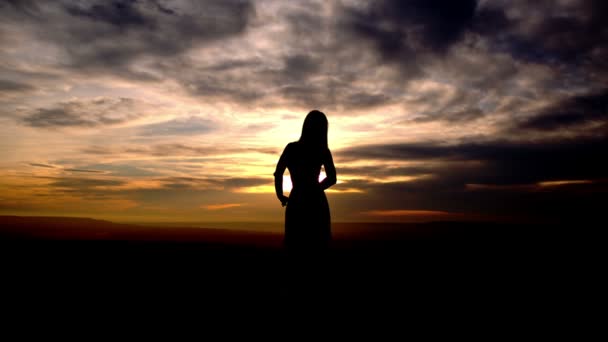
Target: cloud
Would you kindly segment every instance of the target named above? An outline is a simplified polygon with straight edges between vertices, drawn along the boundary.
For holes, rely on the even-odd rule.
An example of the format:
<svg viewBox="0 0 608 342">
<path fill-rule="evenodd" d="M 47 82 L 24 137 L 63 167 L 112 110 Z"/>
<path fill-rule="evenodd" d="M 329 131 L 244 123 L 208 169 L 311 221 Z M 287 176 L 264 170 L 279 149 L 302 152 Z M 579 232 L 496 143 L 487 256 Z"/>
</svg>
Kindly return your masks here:
<svg viewBox="0 0 608 342">
<path fill-rule="evenodd" d="M 114 186 L 123 185 L 125 182 L 121 180 L 111 179 L 90 178 L 70 177 L 57 177 L 52 179 L 51 185 L 55 187 L 61 187 L 79 189 L 87 189 L 95 187 L 104 186 Z"/>
<path fill-rule="evenodd" d="M 33 1 L 5 3 L 0 14 L 8 27 L 17 26 L 34 41 L 42 42 L 58 55 L 54 67 L 81 75 L 110 75 L 130 81 L 177 85 L 180 90 L 193 97 L 248 106 L 254 104 L 266 107 L 326 108 L 338 115 L 357 115 L 361 111 L 398 103 L 408 106 L 411 99 L 403 95 L 403 86 L 410 81 L 431 77 L 451 82 L 459 91 L 451 101 L 417 114 L 415 122 L 452 121 L 471 122 L 488 115 L 487 109 L 478 105 L 485 97 L 510 95 L 521 88 L 512 82 L 529 85 L 539 76 L 522 71 L 529 62 L 559 67 L 559 81 L 552 77 L 552 85 L 533 84 L 547 89 L 564 80 L 584 82 L 591 78 L 600 83 L 606 48 L 605 24 L 600 15 L 607 5 L 600 1 L 529 2 L 523 1 L 467 1 L 431 0 L 350 2 L 291 4 L 268 3 L 256 9 L 253 2 L 230 0 L 164 2 L 151 1 L 123 1 L 55 2 Z M 535 13 L 540 15 L 527 16 L 523 13 Z"/>
<path fill-rule="evenodd" d="M 391 167 L 385 166 L 381 167 L 375 166 L 340 166 L 338 170 L 341 175 L 355 175 L 364 176 L 368 175 L 385 176 L 412 175 L 424 175 L 429 173 L 433 170 L 431 166 L 418 165 L 420 166 L 399 166 Z"/>
<path fill-rule="evenodd" d="M 94 154 L 113 153 L 125 153 L 139 155 L 146 155 L 160 157 L 200 156 L 224 156 L 232 154 L 249 153 L 256 152 L 254 153 L 270 154 L 274 155 L 277 154 L 277 150 L 273 148 L 224 147 L 220 147 L 213 145 L 191 145 L 179 143 L 170 143 L 168 144 L 157 144 L 149 146 L 137 146 L 125 148 L 119 151 L 111 152 L 107 149 L 100 149 L 95 147 L 91 150 Z M 90 151 L 88 148 L 83 151 Z"/>
<path fill-rule="evenodd" d="M 480 107 L 480 103 L 487 94 L 474 88 L 459 88 L 454 86 L 442 85 L 438 85 L 416 88 L 417 84 L 410 84 L 408 98 L 404 100 L 404 106 L 412 108 L 414 113 L 407 121 L 415 123 L 421 123 L 437 121 L 445 121 L 458 124 L 471 122 L 487 115 Z M 493 78 L 489 74 L 487 78 Z"/>
<path fill-rule="evenodd" d="M 396 219 L 401 210 L 441 211 L 451 213 L 458 213 L 458 217 L 449 217 L 449 219 L 470 219 L 479 214 L 498 220 L 522 220 L 539 219 L 544 222 L 566 220 L 585 220 L 600 216 L 599 204 L 606 189 L 605 181 L 572 183 L 561 186 L 542 187 L 538 183 L 528 184 L 491 184 L 471 185 L 462 183 L 484 173 L 483 169 L 472 169 L 471 174 L 463 174 L 457 170 L 458 175 L 450 178 L 449 172 L 454 168 L 446 168 L 435 177 L 407 182 L 394 182 L 386 183 L 362 182 L 358 185 L 364 192 L 345 195 L 332 195 L 332 215 L 352 217 L 353 213 L 377 212 L 387 215 L 392 213 Z M 376 219 L 383 217 L 376 214 Z"/>
<path fill-rule="evenodd" d="M 166 177 L 157 179 L 160 183 L 162 188 L 171 189 L 187 189 L 210 190 L 237 190 L 242 188 L 251 187 L 268 184 L 271 180 L 265 178 L 253 177 L 248 178 L 244 177 L 224 177 L 219 176 L 215 177 Z"/>
<path fill-rule="evenodd" d="M 99 170 L 88 169 L 68 168 L 61 168 L 57 166 L 47 164 L 37 163 L 28 163 L 28 165 L 38 167 L 44 168 L 48 168 L 60 170 L 68 172 L 72 172 L 91 173 L 103 173 L 103 171 Z"/>
<path fill-rule="evenodd" d="M 217 128 L 217 124 L 210 120 L 197 117 L 186 117 L 158 123 L 140 126 L 141 135 L 148 136 L 163 136 L 168 135 L 183 136 L 205 134 L 213 131 Z"/>
<path fill-rule="evenodd" d="M 70 127 L 92 127 L 112 125 L 123 123 L 134 120 L 143 116 L 146 105 L 137 100 L 128 98 L 119 98 L 117 99 L 105 98 L 90 100 L 76 100 L 60 103 L 52 107 L 46 108 L 39 108 L 26 114 L 21 120 L 24 124 L 32 127 L 41 128 Z"/>
<path fill-rule="evenodd" d="M 339 182 L 336 187 L 342 189 L 354 188 L 363 192 L 346 196 L 334 197 L 337 203 L 333 209 L 337 216 L 354 212 L 413 210 L 429 210 L 461 213 L 465 216 L 475 213 L 485 213 L 499 219 L 513 219 L 568 220 L 598 217 L 600 199 L 606 191 L 606 177 L 608 169 L 600 162 L 608 145 L 606 137 L 510 141 L 506 140 L 495 140 L 463 141 L 450 143 L 428 142 L 356 146 L 334 152 L 337 164 Z M 363 161 L 371 166 L 361 167 L 355 166 L 339 167 Z M 415 166 L 401 166 L 408 162 Z M 399 175 L 412 178 L 399 179 Z"/>
<path fill-rule="evenodd" d="M 0 79 L 0 93 L 20 93 L 34 90 L 36 88 L 31 85 L 25 83 L 13 81 L 12 80 Z"/>
<path fill-rule="evenodd" d="M 7 25 L 20 25 L 33 41 L 42 42 L 57 53 L 57 63 L 51 66 L 80 75 L 110 75 L 133 82 L 154 82 L 193 97 L 215 102 L 278 108 L 293 107 L 304 110 L 316 107 L 327 109 L 337 115 L 359 115 L 363 111 L 400 103 L 407 108 L 409 101 L 402 87 L 411 80 L 422 79 L 441 69 L 460 91 L 451 103 L 419 113 L 415 122 L 458 120 L 468 122 L 482 117 L 487 113 L 470 101 L 482 101 L 483 95 L 469 92 L 468 86 L 484 91 L 497 88 L 519 74 L 495 52 L 501 51 L 485 40 L 500 40 L 488 26 L 499 24 L 486 18 L 491 11 L 504 15 L 507 27 L 511 20 L 505 14 L 511 7 L 506 4 L 492 7 L 477 5 L 477 1 L 398 1 L 384 0 L 358 5 L 313 2 L 301 5 L 271 3 L 256 10 L 253 3 L 242 1 L 188 1 L 172 3 L 153 1 L 94 1 L 85 3 L 32 1 L 27 5 L 5 5 L 1 13 L 7 20 Z M 45 21 L 33 19 L 45 17 Z"/>
<path fill-rule="evenodd" d="M 538 1 L 532 2 L 519 0 L 507 2 L 485 2 L 478 15 L 477 31 L 490 38 L 489 42 L 496 49 L 505 51 L 522 60 L 547 64 L 557 63 L 562 64 L 582 65 L 586 64 L 593 68 L 605 68 L 606 49 L 608 42 L 607 24 L 605 20 L 605 14 L 608 10 L 608 6 L 604 1 L 598 0 L 552 2 L 548 1 Z"/>
<path fill-rule="evenodd" d="M 37 167 L 50 168 L 56 168 L 55 166 L 47 164 L 37 163 L 29 163 L 29 165 Z"/>
<path fill-rule="evenodd" d="M 44 177 L 36 177 L 40 179 L 47 180 L 48 182 L 47 186 L 51 194 L 58 195 L 64 195 L 75 196 L 84 199 L 107 199 L 109 198 L 118 199 L 116 189 L 127 184 L 127 181 L 118 179 L 70 176 Z"/>
<path fill-rule="evenodd" d="M 80 169 L 71 168 L 67 168 L 63 170 L 66 171 L 70 172 L 87 173 L 105 173 L 102 171 L 98 170 Z"/>
<path fill-rule="evenodd" d="M 450 48 L 472 35 L 484 39 L 494 50 L 507 52 L 517 58 L 527 61 L 549 64 L 554 63 L 607 65 L 599 59 L 606 54 L 605 49 L 607 43 L 606 22 L 604 16 L 608 9 L 608 5 L 600 0 L 551 2 L 552 1 L 485 1 L 413 0 L 407 1 L 384 0 L 371 2 L 367 5 L 346 7 L 344 19 L 346 29 L 356 36 L 373 43 L 380 56 L 386 61 L 401 63 L 417 63 L 417 58 L 421 53 L 430 52 L 434 54 L 445 55 Z"/>
<path fill-rule="evenodd" d="M 471 28 L 474 17 L 477 1 L 473 0 L 460 1 L 456 2 L 447 0 L 413 0 L 407 1 L 389 0 L 373 1 L 363 9 L 348 8 L 348 18 L 346 24 L 353 34 L 361 38 L 372 42 L 382 58 L 388 61 L 405 63 L 416 58 L 416 52 L 421 51 L 443 54 L 454 44 L 460 40 L 467 29 Z"/>
<path fill-rule="evenodd" d="M 186 156 L 191 155 L 195 156 L 215 154 L 219 153 L 216 148 L 210 147 L 191 146 L 178 143 L 173 143 L 171 144 L 157 144 L 150 147 L 136 147 L 126 148 L 123 152 L 139 155 L 149 155 L 161 157 L 165 157 Z"/>
<path fill-rule="evenodd" d="M 82 165 L 81 167 L 105 173 L 112 176 L 122 177 L 137 178 L 162 175 L 162 171 L 157 171 L 158 165 L 153 164 L 146 167 L 146 165 L 139 167 L 135 161 L 130 160 L 126 162 L 106 163 L 101 164 L 99 163 Z"/>
<path fill-rule="evenodd" d="M 157 194 L 182 194 L 187 198 L 186 194 L 199 193 L 210 193 L 221 194 L 225 192 L 236 192 L 244 188 L 268 184 L 272 180 L 255 177 L 231 177 L 227 176 L 191 177 L 182 176 L 133 178 L 107 175 L 106 177 L 92 176 L 65 176 L 34 176 L 35 179 L 44 181 L 52 193 L 79 196 L 83 198 L 120 198 L 133 199 L 143 192 L 153 192 Z"/>
<path fill-rule="evenodd" d="M 1 13 L 4 20 L 9 20 L 32 32 L 38 39 L 52 43 L 61 48 L 63 53 L 68 58 L 60 63 L 70 68 L 83 69 L 100 68 L 113 72 L 129 71 L 128 65 L 141 57 L 152 56 L 163 58 L 177 56 L 193 48 L 217 40 L 240 34 L 246 29 L 250 17 L 253 13 L 253 5 L 246 0 L 230 0 L 184 1 L 168 3 L 161 1 L 145 1 L 113 0 L 80 2 L 64 1 L 49 2 L 41 1 L 11 2 L 4 4 Z"/>
<path fill-rule="evenodd" d="M 428 171 L 435 176 L 430 179 L 424 178 L 420 181 L 411 183 L 421 184 L 432 181 L 434 186 L 447 185 L 459 188 L 469 183 L 506 184 L 526 184 L 553 180 L 574 179 L 603 179 L 608 173 L 608 168 L 598 164 L 608 144 L 608 139 L 599 137 L 564 140 L 540 141 L 522 141 L 518 142 L 499 140 L 445 144 L 435 142 L 361 146 L 345 149 L 335 153 L 346 161 L 367 160 L 390 161 L 426 161 L 435 163 L 427 166 Z"/>
<path fill-rule="evenodd" d="M 575 128 L 585 124 L 599 122 L 605 125 L 608 124 L 608 89 L 597 92 L 588 94 L 577 95 L 563 99 L 556 103 L 550 105 L 543 109 L 535 115 L 516 124 L 514 129 L 519 129 L 541 131 L 552 131 Z"/>
</svg>

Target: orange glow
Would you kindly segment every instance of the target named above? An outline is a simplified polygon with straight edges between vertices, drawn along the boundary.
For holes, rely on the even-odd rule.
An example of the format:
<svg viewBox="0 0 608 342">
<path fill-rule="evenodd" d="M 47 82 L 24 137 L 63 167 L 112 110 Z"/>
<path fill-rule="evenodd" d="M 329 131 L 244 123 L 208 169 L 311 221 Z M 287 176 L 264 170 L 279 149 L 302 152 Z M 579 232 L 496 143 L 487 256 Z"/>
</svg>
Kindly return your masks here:
<svg viewBox="0 0 608 342">
<path fill-rule="evenodd" d="M 537 186 L 530 184 L 522 184 L 508 185 L 486 184 L 466 184 L 466 189 L 473 191 L 523 191 L 529 191 L 534 190 Z"/>
<path fill-rule="evenodd" d="M 203 208 L 209 210 L 221 210 L 225 209 L 239 207 L 243 205 L 239 203 L 227 203 L 225 204 L 216 204 L 206 205 L 200 206 Z"/>
<path fill-rule="evenodd" d="M 538 185 L 542 187 L 549 187 L 566 185 L 581 184 L 588 184 L 593 183 L 592 181 L 588 180 L 560 180 L 556 181 L 551 181 L 539 182 Z"/>
<path fill-rule="evenodd" d="M 472 215 L 454 212 L 427 210 L 410 210 L 402 209 L 400 210 L 375 210 L 360 212 L 363 216 L 381 220 L 387 222 L 423 222 L 440 221 L 451 220 L 455 221 L 468 220 L 477 220 L 482 218 Z"/>
<path fill-rule="evenodd" d="M 364 212 L 364 214 L 369 216 L 392 217 L 406 217 L 427 216 L 442 216 L 451 215 L 453 214 L 448 212 L 442 211 L 420 210 L 374 210 L 370 211 Z"/>
</svg>

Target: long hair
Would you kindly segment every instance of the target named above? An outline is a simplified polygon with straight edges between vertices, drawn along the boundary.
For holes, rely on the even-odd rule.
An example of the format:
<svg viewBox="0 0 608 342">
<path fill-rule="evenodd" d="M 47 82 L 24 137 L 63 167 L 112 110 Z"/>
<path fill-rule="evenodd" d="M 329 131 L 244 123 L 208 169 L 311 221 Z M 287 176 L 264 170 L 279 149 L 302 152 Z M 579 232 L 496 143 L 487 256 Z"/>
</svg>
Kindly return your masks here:
<svg viewBox="0 0 608 342">
<path fill-rule="evenodd" d="M 320 150 L 328 148 L 327 136 L 328 130 L 328 120 L 323 112 L 316 110 L 312 110 L 306 117 L 303 124 L 302 133 L 299 141 L 306 145 Z"/>
</svg>

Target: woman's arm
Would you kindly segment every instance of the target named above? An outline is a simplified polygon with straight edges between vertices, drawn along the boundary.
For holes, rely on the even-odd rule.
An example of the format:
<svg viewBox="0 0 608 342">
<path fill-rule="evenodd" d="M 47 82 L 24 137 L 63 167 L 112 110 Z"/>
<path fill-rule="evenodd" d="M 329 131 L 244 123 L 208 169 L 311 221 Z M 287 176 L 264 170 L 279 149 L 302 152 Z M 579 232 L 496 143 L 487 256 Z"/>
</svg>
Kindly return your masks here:
<svg viewBox="0 0 608 342">
<path fill-rule="evenodd" d="M 335 184 L 336 184 L 337 180 L 336 171 L 335 167 L 331 153 L 328 148 L 326 154 L 325 159 L 323 163 L 325 169 L 326 177 L 320 184 L 323 191 L 325 190 Z"/>
<path fill-rule="evenodd" d="M 288 197 L 284 196 L 283 191 L 283 175 L 287 166 L 287 153 L 288 145 L 284 150 L 277 164 L 276 169 L 274 173 L 274 178 L 275 190 L 277 197 L 281 202 L 283 206 L 287 205 Z"/>
</svg>

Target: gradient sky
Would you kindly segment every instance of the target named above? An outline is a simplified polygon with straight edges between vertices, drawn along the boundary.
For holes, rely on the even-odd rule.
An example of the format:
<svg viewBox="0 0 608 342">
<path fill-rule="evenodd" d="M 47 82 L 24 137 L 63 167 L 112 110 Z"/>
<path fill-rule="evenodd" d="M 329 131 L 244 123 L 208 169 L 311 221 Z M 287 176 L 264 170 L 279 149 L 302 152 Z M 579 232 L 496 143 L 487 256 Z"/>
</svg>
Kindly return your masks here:
<svg viewBox="0 0 608 342">
<path fill-rule="evenodd" d="M 608 92 L 608 2 L 563 0 L 545 1 L 502 0 L 320 1 L 184 1 L 67 1 L 5 0 L 0 3 L 0 214 L 84 216 L 117 220 L 162 221 L 282 221 L 284 212 L 274 194 L 272 173 L 284 145 L 298 139 L 305 114 L 312 109 L 322 110 L 329 118 L 329 143 L 337 166 L 338 183 L 328 194 L 334 221 L 405 221 L 435 219 L 551 220 L 572 215 L 597 215 L 607 192 Z"/>
</svg>

